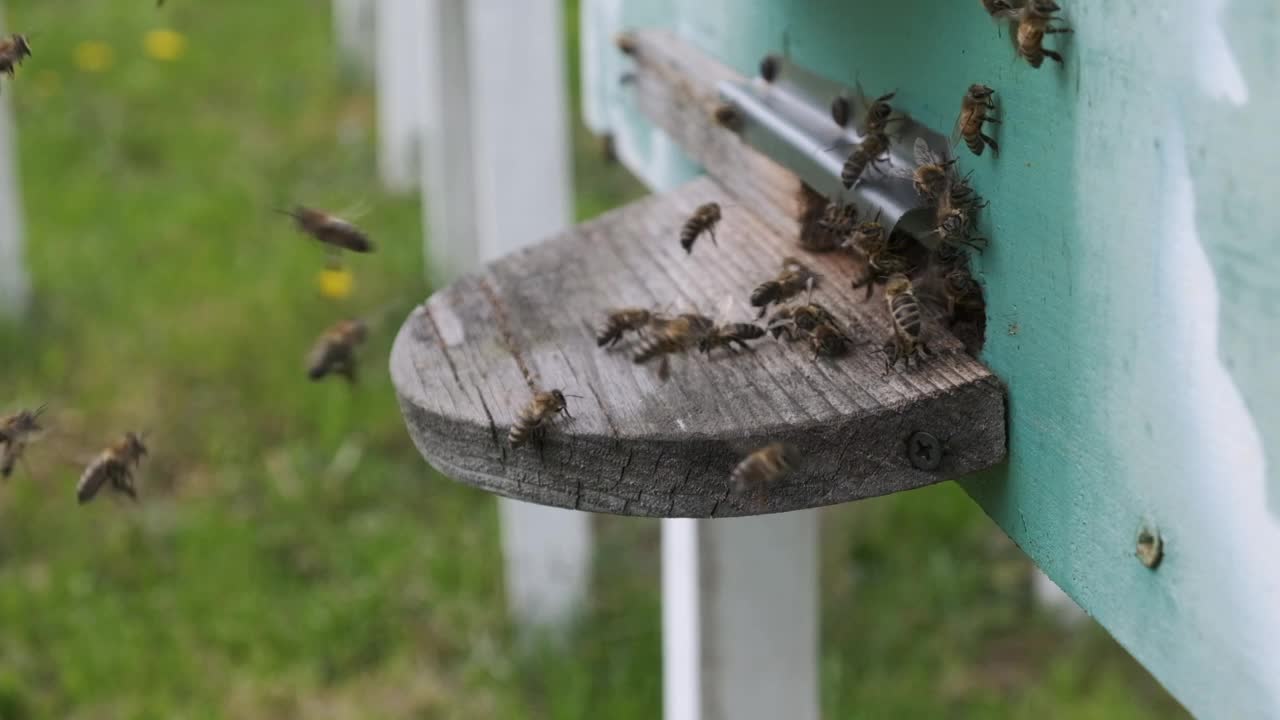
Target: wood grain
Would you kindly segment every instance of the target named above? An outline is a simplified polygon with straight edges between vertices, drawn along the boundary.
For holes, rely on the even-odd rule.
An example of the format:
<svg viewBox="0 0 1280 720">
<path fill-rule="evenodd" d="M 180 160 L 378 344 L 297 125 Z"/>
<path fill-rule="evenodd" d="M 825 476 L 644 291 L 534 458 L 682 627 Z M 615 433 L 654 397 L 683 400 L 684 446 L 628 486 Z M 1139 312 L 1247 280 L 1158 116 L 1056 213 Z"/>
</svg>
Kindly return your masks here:
<svg viewBox="0 0 1280 720">
<path fill-rule="evenodd" d="M 991 466 L 1005 456 L 1003 389 L 998 381 L 936 323 L 929 323 L 927 338 L 939 355 L 916 370 L 886 374 L 879 347 L 890 331 L 882 300 L 864 301 L 849 286 L 860 267 L 851 257 L 835 254 L 820 257 L 823 280 L 814 296 L 848 321 L 861 345 L 847 359 L 814 361 L 806 347 L 767 340 L 751 353 L 675 357 L 671 380 L 661 383 L 651 367 L 635 365 L 627 352 L 597 349 L 593 333 L 606 308 L 633 305 L 715 313 L 732 297 L 737 311 L 722 320 L 749 321 L 748 294 L 755 285 L 773 275 L 793 242 L 707 177 L 664 195 L 651 197 L 582 225 L 564 235 L 506 257 L 436 293 L 409 317 L 392 348 L 392 374 L 413 439 L 427 460 L 449 477 L 510 497 L 583 510 L 661 517 L 715 517 L 768 513 L 825 505 L 919 487 Z M 776 439 L 789 443 L 799 459 L 794 471 L 765 495 L 731 496 L 727 475 L 745 453 Z M 568 399 L 573 420 L 556 420 L 542 442 L 513 451 L 504 441 L 511 424 L 534 389 L 558 388 L 583 397 Z M 714 200 L 727 205 L 717 247 L 702 239 L 689 256 L 678 245 L 679 228 L 698 204 Z M 948 450 L 937 472 L 915 470 L 906 453 L 906 439 L 917 430 L 948 440 Z"/>
</svg>

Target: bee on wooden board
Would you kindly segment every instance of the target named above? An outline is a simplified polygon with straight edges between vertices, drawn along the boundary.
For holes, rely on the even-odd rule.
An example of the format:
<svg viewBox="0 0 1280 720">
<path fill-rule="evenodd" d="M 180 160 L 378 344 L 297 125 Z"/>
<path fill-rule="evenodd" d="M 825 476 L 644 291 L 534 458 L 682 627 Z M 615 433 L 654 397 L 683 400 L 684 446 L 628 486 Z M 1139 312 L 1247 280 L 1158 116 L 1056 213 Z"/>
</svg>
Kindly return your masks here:
<svg viewBox="0 0 1280 720">
<path fill-rule="evenodd" d="M 737 495 L 764 490 L 775 484 L 790 471 L 788 451 L 784 444 L 775 442 L 756 450 L 745 457 L 730 473 L 729 482 L 732 492 Z"/>
<path fill-rule="evenodd" d="M 297 205 L 293 210 L 276 210 L 293 218 L 298 230 L 335 250 L 347 250 L 360 253 L 366 253 L 374 251 L 374 244 L 363 231 L 350 222 L 326 212 Z"/>
<path fill-rule="evenodd" d="M 819 221 L 819 226 L 834 236 L 842 239 L 847 237 L 852 233 L 856 226 L 857 213 L 856 206 L 851 203 L 845 204 L 837 202 L 830 202 L 824 209 L 822 217 Z"/>
<path fill-rule="evenodd" d="M 699 236 L 704 233 L 708 234 L 714 244 L 718 244 L 715 237 L 715 229 L 721 218 L 721 209 L 719 203 L 711 202 L 699 206 L 694 213 L 683 225 L 680 234 L 680 245 L 687 253 L 691 253 L 693 245 Z"/>
<path fill-rule="evenodd" d="M 820 356 L 836 358 L 846 356 L 854 346 L 854 341 L 843 331 L 838 328 L 834 323 L 822 322 L 815 326 L 809 336 L 810 345 L 814 352 L 814 361 Z"/>
<path fill-rule="evenodd" d="M 137 496 L 133 481 L 133 469 L 148 452 L 141 436 L 129 431 L 122 439 L 101 452 L 85 469 L 77 485 L 77 499 L 80 504 L 90 502 L 105 485 L 136 500 Z"/>
<path fill-rule="evenodd" d="M 632 360 L 637 364 L 644 364 L 656 358 L 660 358 L 658 373 L 659 378 L 664 381 L 668 379 L 670 372 L 670 355 L 681 354 L 700 344 L 703 338 L 715 329 L 716 323 L 712 318 L 694 313 L 685 313 L 661 324 L 638 348 Z"/>
<path fill-rule="evenodd" d="M 325 331 L 312 348 L 308 357 L 308 377 L 313 380 L 319 380 L 332 373 L 337 373 L 353 384 L 356 379 L 356 348 L 366 340 L 368 332 L 367 326 L 363 321 L 350 319 L 338 322 Z"/>
<path fill-rule="evenodd" d="M 13 77 L 15 73 L 17 66 L 21 65 L 24 59 L 32 54 L 30 43 L 24 34 L 13 34 L 0 40 L 0 73 Z"/>
<path fill-rule="evenodd" d="M 7 478 L 11 475 L 17 463 L 21 459 L 23 452 L 34 436 L 43 429 L 39 423 L 39 417 L 45 409 L 43 405 L 33 410 L 23 409 L 16 413 L 0 418 L 0 477 Z"/>
<path fill-rule="evenodd" d="M 1000 120 L 988 114 L 996 108 L 992 99 L 995 90 L 982 84 L 971 84 L 963 99 L 961 110 L 953 135 L 953 143 L 962 138 L 973 155 L 981 156 L 986 146 L 990 146 L 994 154 L 998 156 L 999 146 L 995 140 L 982 132 L 984 123 L 1000 123 Z"/>
<path fill-rule="evenodd" d="M 781 308 L 770 317 L 768 329 L 775 339 L 784 339 L 789 342 L 811 335 L 815 329 L 821 325 L 838 325 L 837 321 L 833 314 L 824 306 L 811 300 L 801 304 Z"/>
<path fill-rule="evenodd" d="M 1064 61 L 1062 55 L 1057 52 L 1042 47 L 1045 34 L 1071 33 L 1073 29 L 1060 25 L 1053 25 L 1053 21 L 1061 21 L 1055 14 L 1062 9 L 1054 0 L 1028 0 L 1027 4 L 1020 8 L 1001 9 L 995 16 L 1014 21 L 1017 26 L 1013 38 L 1018 56 L 1023 58 L 1034 68 L 1040 68 L 1046 56 L 1061 65 Z"/>
<path fill-rule="evenodd" d="M 917 358 L 917 363 L 929 354 L 928 347 L 921 339 L 922 329 L 922 312 L 911 281 L 906 275 L 898 274 L 888 278 L 885 290 L 885 298 L 892 324 L 893 332 L 891 338 L 885 343 L 884 350 L 886 354 L 886 372 L 891 371 L 900 359 L 909 369 L 911 358 Z"/>
<path fill-rule="evenodd" d="M 766 334 L 766 330 L 755 324 L 749 323 L 731 323 L 715 326 L 699 340 L 698 346 L 700 351 L 706 355 L 715 349 L 723 347 L 734 353 L 738 352 L 739 347 L 744 350 L 752 350 L 747 341 L 759 339 Z"/>
<path fill-rule="evenodd" d="M 884 281 L 894 274 L 910 272 L 911 268 L 909 261 L 891 249 L 889 244 L 886 230 L 879 221 L 878 213 L 876 218 L 858 225 L 847 244 L 864 257 L 866 263 L 862 274 L 851 282 L 851 288 L 855 290 L 865 287 L 867 292 L 864 300 L 871 297 L 874 285 Z"/>
<path fill-rule="evenodd" d="M 567 408 L 566 396 L 559 388 L 548 391 L 535 392 L 533 398 L 520 412 L 508 435 L 508 443 L 513 448 L 517 448 L 524 444 L 531 438 L 544 432 L 548 424 L 558 413 L 573 419 Z"/>
<path fill-rule="evenodd" d="M 605 321 L 597 332 L 596 339 L 598 347 L 613 346 L 623 338 L 628 332 L 634 332 L 644 337 L 648 329 L 655 326 L 659 326 L 667 320 L 666 316 L 644 308 L 629 307 L 612 310 L 607 313 Z"/>
<path fill-rule="evenodd" d="M 816 286 L 821 277 L 796 258 L 787 257 L 782 260 L 782 269 L 774 278 L 759 285 L 752 293 L 750 299 L 751 306 L 760 308 L 757 320 L 764 317 L 770 304 L 780 303 Z"/>
</svg>

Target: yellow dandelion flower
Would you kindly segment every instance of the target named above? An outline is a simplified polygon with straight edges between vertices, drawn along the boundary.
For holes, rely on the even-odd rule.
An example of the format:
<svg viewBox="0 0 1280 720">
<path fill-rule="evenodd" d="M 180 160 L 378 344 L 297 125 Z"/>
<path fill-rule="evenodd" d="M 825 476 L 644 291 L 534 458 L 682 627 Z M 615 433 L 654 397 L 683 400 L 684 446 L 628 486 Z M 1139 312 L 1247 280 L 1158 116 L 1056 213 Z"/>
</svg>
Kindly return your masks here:
<svg viewBox="0 0 1280 720">
<path fill-rule="evenodd" d="M 74 52 L 74 61 L 79 68 L 86 72 L 98 73 L 107 71 L 114 63 L 114 49 L 109 45 L 100 41 L 83 41 L 76 46 Z"/>
<path fill-rule="evenodd" d="M 144 39 L 144 46 L 147 54 L 154 59 L 167 62 L 177 60 L 185 53 L 187 41 L 183 34 L 169 29 L 159 29 L 148 32 Z"/>
<path fill-rule="evenodd" d="M 343 267 L 323 269 L 317 276 L 317 282 L 321 295 L 327 298 L 337 300 L 345 299 L 351 295 L 354 284 L 354 278 L 351 272 Z"/>
</svg>

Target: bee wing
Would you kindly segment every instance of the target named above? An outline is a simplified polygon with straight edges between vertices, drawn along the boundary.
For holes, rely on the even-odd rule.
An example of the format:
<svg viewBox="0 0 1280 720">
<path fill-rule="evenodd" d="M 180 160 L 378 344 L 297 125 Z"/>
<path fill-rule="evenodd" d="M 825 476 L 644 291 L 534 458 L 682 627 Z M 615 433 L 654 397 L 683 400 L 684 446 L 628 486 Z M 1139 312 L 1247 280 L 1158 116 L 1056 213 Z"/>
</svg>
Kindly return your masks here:
<svg viewBox="0 0 1280 720">
<path fill-rule="evenodd" d="M 721 301 L 713 318 L 716 325 L 721 326 L 731 322 L 735 322 L 746 314 L 745 310 L 733 295 L 726 295 Z"/>
<path fill-rule="evenodd" d="M 922 137 L 916 137 L 913 148 L 915 162 L 917 166 L 931 164 L 944 165 L 945 159 L 933 151 L 929 146 L 927 141 Z"/>
</svg>

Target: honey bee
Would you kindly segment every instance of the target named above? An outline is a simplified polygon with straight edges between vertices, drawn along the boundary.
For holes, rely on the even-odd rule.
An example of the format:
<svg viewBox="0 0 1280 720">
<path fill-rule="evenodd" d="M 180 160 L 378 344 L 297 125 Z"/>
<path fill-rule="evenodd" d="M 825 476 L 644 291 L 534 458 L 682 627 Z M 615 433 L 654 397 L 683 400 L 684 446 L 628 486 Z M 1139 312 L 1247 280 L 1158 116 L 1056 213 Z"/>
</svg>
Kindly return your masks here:
<svg viewBox="0 0 1280 720">
<path fill-rule="evenodd" d="M 857 213 L 856 206 L 851 203 L 846 204 L 831 202 L 824 209 L 823 214 L 819 222 L 819 226 L 836 237 L 845 238 L 851 234 L 856 226 L 856 219 Z"/>
<path fill-rule="evenodd" d="M 687 312 L 661 324 L 655 331 L 653 335 L 642 343 L 633 357 L 635 364 L 644 364 L 655 358 L 661 358 L 658 372 L 659 378 L 665 381 L 669 376 L 669 355 L 683 353 L 700 343 L 702 339 L 715 329 L 715 323 L 710 317 Z"/>
<path fill-rule="evenodd" d="M 867 102 L 860 85 L 858 91 L 859 96 L 863 98 L 863 103 L 867 108 L 863 130 L 863 135 L 872 135 L 885 133 L 888 125 L 893 119 L 893 109 L 889 102 L 896 96 L 896 91 L 885 94 L 871 101 Z"/>
<path fill-rule="evenodd" d="M 366 324 L 360 320 L 343 320 L 332 326 L 317 340 L 308 357 L 308 377 L 313 380 L 319 380 L 331 373 L 338 373 L 354 384 L 356 378 L 356 348 L 366 340 L 368 332 Z"/>
<path fill-rule="evenodd" d="M 852 188 L 860 179 L 867 168 L 891 161 L 887 153 L 890 147 L 890 138 L 884 131 L 877 131 L 868 134 L 846 159 L 841 171 L 841 180 L 843 187 L 847 190 Z"/>
<path fill-rule="evenodd" d="M 804 304 L 781 308 L 770 317 L 768 329 L 775 339 L 784 337 L 788 341 L 793 341 L 801 337 L 810 335 L 819 325 L 837 325 L 836 318 L 827 308 L 810 300 Z"/>
<path fill-rule="evenodd" d="M 781 62 L 777 56 L 773 55 L 768 55 L 762 59 L 759 68 L 761 77 L 768 83 L 773 83 L 777 77 L 781 67 Z"/>
<path fill-rule="evenodd" d="M 77 501 L 82 504 L 91 501 L 105 484 L 109 483 L 112 489 L 123 493 L 135 501 L 137 496 L 133 483 L 132 470 L 149 451 L 140 436 L 132 432 L 127 432 L 123 439 L 104 450 L 86 467 L 79 480 L 77 487 Z"/>
<path fill-rule="evenodd" d="M 631 307 L 612 310 L 606 315 L 606 319 L 597 334 L 596 338 L 598 347 L 612 346 L 622 339 L 627 332 L 635 332 L 644 335 L 647 328 L 655 324 L 659 324 L 666 319 L 661 314 L 642 308 Z"/>
<path fill-rule="evenodd" d="M 292 211 L 282 210 L 276 211 L 294 218 L 298 230 L 335 249 L 363 253 L 373 252 L 375 246 L 364 232 L 348 221 L 322 211 L 297 205 Z"/>
<path fill-rule="evenodd" d="M 0 477 L 7 478 L 11 475 L 24 450 L 34 435 L 43 429 L 37 420 L 46 407 L 42 405 L 34 410 L 23 410 L 0 419 Z"/>
<path fill-rule="evenodd" d="M 767 488 L 774 484 L 790 471 L 790 467 L 787 448 L 783 443 L 772 443 L 749 454 L 732 471 L 729 478 L 729 483 L 734 494 L 738 495 Z"/>
<path fill-rule="evenodd" d="M 1000 123 L 999 119 L 989 116 L 989 112 L 996 108 L 992 100 L 993 88 L 980 84 L 972 84 L 962 100 L 962 107 L 952 139 L 962 138 L 973 155 L 981 156 L 986 146 L 990 146 L 994 154 L 998 156 L 999 147 L 995 140 L 982 132 L 984 123 Z"/>
<path fill-rule="evenodd" d="M 912 180 L 914 188 L 921 197 L 930 202 L 935 202 L 944 194 L 950 193 L 955 179 L 954 167 L 955 159 L 945 160 L 931 149 L 924 138 L 916 138 L 913 149 L 916 166 L 913 170 L 900 170 L 896 174 L 901 177 L 906 177 Z"/>
<path fill-rule="evenodd" d="M 851 231 L 856 219 L 857 208 L 851 203 L 845 204 L 837 200 L 829 200 L 811 189 L 807 185 L 802 187 L 798 200 L 798 211 L 800 226 L 799 245 L 806 250 L 812 252 L 828 252 L 838 249 Z"/>
<path fill-rule="evenodd" d="M 745 350 L 751 349 L 746 341 L 758 339 L 764 336 L 767 331 L 757 325 L 750 323 L 732 323 L 724 325 L 716 326 L 699 340 L 699 349 L 702 353 L 706 354 L 717 348 L 723 347 L 736 354 L 738 347 Z"/>
<path fill-rule="evenodd" d="M 946 301 L 946 311 L 949 322 L 954 323 L 957 317 L 958 311 L 964 309 L 979 309 L 983 307 L 980 289 L 967 268 L 957 267 L 944 274 L 942 285 L 943 295 Z"/>
<path fill-rule="evenodd" d="M 683 225 L 680 235 L 680 244 L 687 253 L 691 253 L 694 242 L 704 232 L 709 235 L 713 243 L 717 244 L 715 237 L 715 228 L 721 219 L 721 209 L 718 203 L 710 202 L 698 207 L 694 213 Z"/>
<path fill-rule="evenodd" d="M 774 278 L 759 285 L 752 293 L 750 299 L 751 305 L 760 309 L 757 319 L 763 318 L 770 304 L 782 302 L 808 289 L 811 290 L 817 283 L 821 276 L 811 270 L 802 262 L 792 257 L 785 257 L 782 263 L 782 270 Z"/>
<path fill-rule="evenodd" d="M 615 35 L 615 44 L 619 51 L 627 55 L 634 55 L 638 49 L 638 43 L 635 36 L 632 33 L 624 32 Z"/>
<path fill-rule="evenodd" d="M 852 108 L 849 99 L 842 94 L 833 99 L 831 107 L 831 117 L 837 126 L 843 128 L 847 127 L 852 117 Z"/>
<path fill-rule="evenodd" d="M 843 357 L 853 348 L 853 340 L 833 323 L 823 322 L 816 326 L 810 334 L 810 342 L 816 360 L 818 356 L 831 357 Z"/>
<path fill-rule="evenodd" d="M 921 339 L 922 323 L 921 307 L 909 278 L 902 274 L 894 274 L 886 283 L 885 296 L 893 328 L 893 334 L 883 347 L 887 357 L 886 372 L 890 371 L 901 359 L 908 368 L 912 358 L 916 357 L 918 362 L 929 354 L 927 346 Z"/>
<path fill-rule="evenodd" d="M 1052 25 L 1053 21 L 1062 19 L 1053 16 L 1062 9 L 1054 0 L 1029 0 L 1025 7 L 1003 11 L 1002 16 L 1016 20 L 1017 26 L 1014 40 L 1018 56 L 1025 58 L 1033 68 L 1040 68 L 1046 56 L 1061 64 L 1065 61 L 1060 53 L 1042 47 L 1045 34 L 1068 33 L 1073 31 L 1070 27 Z"/>
<path fill-rule="evenodd" d="M 512 426 L 508 436 L 508 442 L 513 449 L 525 444 L 533 435 L 544 433 L 547 423 L 557 414 L 562 414 L 571 419 L 572 415 L 567 410 L 566 396 L 560 389 L 554 389 L 548 392 L 536 392 L 531 400 L 521 411 L 516 421 Z"/>
<path fill-rule="evenodd" d="M 998 18 L 1007 16 L 1015 11 L 1015 8 L 1009 0 L 981 0 L 985 10 L 993 17 Z"/>
<path fill-rule="evenodd" d="M 726 104 L 719 104 L 713 112 L 713 118 L 718 125 L 736 133 L 742 130 L 744 125 L 742 116 L 732 105 Z"/>
<path fill-rule="evenodd" d="M 910 272 L 911 266 L 907 259 L 893 251 L 890 247 L 885 229 L 878 220 L 879 214 L 875 219 L 859 224 L 847 244 L 865 257 L 866 263 L 863 274 L 851 283 L 852 289 L 866 288 L 866 299 L 870 299 L 875 284 L 884 281 L 894 274 Z"/>
<path fill-rule="evenodd" d="M 31 56 L 31 47 L 26 37 L 21 34 L 13 34 L 8 37 L 0 40 L 0 73 L 13 77 L 18 66 L 22 64 L 24 58 Z"/>
</svg>

